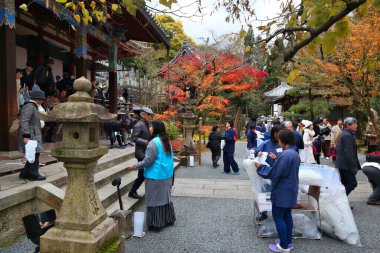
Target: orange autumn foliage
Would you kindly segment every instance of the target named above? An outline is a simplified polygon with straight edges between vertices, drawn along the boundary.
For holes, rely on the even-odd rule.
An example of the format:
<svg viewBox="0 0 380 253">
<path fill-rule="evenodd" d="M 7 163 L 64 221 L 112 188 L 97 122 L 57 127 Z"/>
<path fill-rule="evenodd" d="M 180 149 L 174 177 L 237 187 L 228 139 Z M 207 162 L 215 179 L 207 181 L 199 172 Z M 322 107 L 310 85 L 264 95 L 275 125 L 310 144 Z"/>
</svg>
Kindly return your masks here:
<svg viewBox="0 0 380 253">
<path fill-rule="evenodd" d="M 376 96 L 380 96 L 380 85 L 379 81 L 380 71 L 380 14 L 378 10 L 372 10 L 364 17 L 355 18 L 351 21 L 350 26 L 351 31 L 347 39 L 338 42 L 334 53 L 324 57 L 324 59 L 320 59 L 313 55 L 308 54 L 304 51 L 302 55 L 304 59 L 300 65 L 300 69 L 301 73 L 298 80 L 309 82 L 308 86 L 318 87 L 331 97 L 333 101 L 346 105 L 348 103 L 357 110 L 363 110 L 367 112 L 379 134 L 379 129 L 376 125 L 371 107 L 371 99 Z"/>
<path fill-rule="evenodd" d="M 174 107 L 168 109 L 176 111 L 180 103 L 186 101 L 190 96 L 190 89 L 193 93 L 192 95 L 196 100 L 196 107 L 198 116 L 203 113 L 212 116 L 219 116 L 226 112 L 226 108 L 230 101 L 225 98 L 227 93 L 232 94 L 237 97 L 243 96 L 245 92 L 255 89 L 260 85 L 268 74 L 266 72 L 257 69 L 245 62 L 242 57 L 233 54 L 229 52 L 218 52 L 215 54 L 199 52 L 189 55 L 182 55 L 173 66 L 169 68 L 161 75 L 165 77 L 167 85 L 164 89 L 171 103 Z"/>
</svg>

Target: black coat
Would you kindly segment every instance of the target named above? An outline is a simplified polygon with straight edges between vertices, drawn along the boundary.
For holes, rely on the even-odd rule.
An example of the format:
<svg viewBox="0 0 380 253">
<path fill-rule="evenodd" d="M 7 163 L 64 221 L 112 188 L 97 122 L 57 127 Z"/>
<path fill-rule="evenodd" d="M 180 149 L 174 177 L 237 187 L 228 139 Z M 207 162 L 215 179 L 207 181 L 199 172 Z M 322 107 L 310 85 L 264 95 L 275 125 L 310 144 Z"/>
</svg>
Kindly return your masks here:
<svg viewBox="0 0 380 253">
<path fill-rule="evenodd" d="M 148 125 L 143 119 L 141 119 L 134 125 L 131 137 L 132 141 L 136 144 L 135 147 L 135 158 L 139 160 L 143 160 L 145 157 L 145 153 L 148 143 L 149 138 L 150 140 L 150 135 Z"/>
<path fill-rule="evenodd" d="M 212 150 L 221 149 L 221 143 L 222 137 L 220 132 L 212 131 L 209 136 L 209 148 Z"/>
<path fill-rule="evenodd" d="M 352 173 L 356 173 L 359 168 L 360 170 L 360 165 L 357 154 L 357 146 L 356 141 L 354 137 L 354 134 L 346 129 L 343 129 L 341 136 L 337 145 L 336 162 L 335 167 L 341 170 L 350 170 Z"/>
</svg>

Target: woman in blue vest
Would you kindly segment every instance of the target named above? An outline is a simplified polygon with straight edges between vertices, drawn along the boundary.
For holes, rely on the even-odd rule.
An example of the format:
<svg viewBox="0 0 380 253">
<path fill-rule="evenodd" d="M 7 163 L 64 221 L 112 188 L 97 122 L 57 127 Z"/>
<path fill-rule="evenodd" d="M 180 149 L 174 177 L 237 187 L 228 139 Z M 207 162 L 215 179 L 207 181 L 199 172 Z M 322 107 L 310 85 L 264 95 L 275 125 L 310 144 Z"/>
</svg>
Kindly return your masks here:
<svg viewBox="0 0 380 253">
<path fill-rule="evenodd" d="M 148 229 L 153 230 L 159 230 L 168 225 L 173 225 L 176 219 L 173 205 L 171 197 L 171 190 L 173 182 L 174 168 L 173 155 L 171 145 L 168 137 L 166 133 L 164 122 L 158 120 L 150 122 L 149 130 L 151 135 L 151 139 L 148 144 L 146 151 L 145 158 L 140 162 L 132 167 L 128 167 L 128 170 L 137 170 L 144 169 L 146 199 L 147 209 L 146 221 Z"/>
</svg>

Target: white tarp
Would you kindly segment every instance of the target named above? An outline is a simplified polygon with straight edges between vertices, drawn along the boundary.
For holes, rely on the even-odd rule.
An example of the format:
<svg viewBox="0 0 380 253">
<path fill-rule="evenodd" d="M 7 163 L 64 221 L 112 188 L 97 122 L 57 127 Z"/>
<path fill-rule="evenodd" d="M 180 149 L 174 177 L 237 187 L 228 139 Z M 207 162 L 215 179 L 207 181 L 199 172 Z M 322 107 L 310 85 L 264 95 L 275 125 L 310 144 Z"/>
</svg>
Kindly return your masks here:
<svg viewBox="0 0 380 253">
<path fill-rule="evenodd" d="M 323 232 L 335 238 L 337 238 L 351 245 L 361 246 L 359 234 L 357 228 L 344 187 L 341 183 L 338 171 L 334 168 L 325 165 L 307 164 L 301 164 L 299 174 L 300 191 L 306 193 L 308 187 L 302 185 L 315 185 L 321 187 L 321 192 L 319 200 L 320 212 L 322 227 Z M 260 212 L 265 211 L 269 211 L 272 209 L 268 205 L 271 201 L 265 198 L 262 192 L 266 183 L 264 179 L 257 175 L 253 160 L 249 159 L 245 159 L 243 163 L 252 184 L 252 189 L 255 201 L 257 202 Z M 314 224 L 319 226 L 319 222 L 317 222 L 317 215 L 315 212 L 314 219 Z M 267 233 L 268 231 L 263 232 Z"/>
</svg>

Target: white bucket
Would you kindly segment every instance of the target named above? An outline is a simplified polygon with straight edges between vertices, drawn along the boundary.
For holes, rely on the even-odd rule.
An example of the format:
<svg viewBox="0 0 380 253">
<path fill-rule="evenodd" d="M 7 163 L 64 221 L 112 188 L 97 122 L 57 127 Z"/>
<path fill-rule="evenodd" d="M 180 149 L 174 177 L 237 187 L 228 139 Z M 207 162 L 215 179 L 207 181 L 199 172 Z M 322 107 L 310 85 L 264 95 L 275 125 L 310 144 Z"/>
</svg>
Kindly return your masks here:
<svg viewBox="0 0 380 253">
<path fill-rule="evenodd" d="M 194 156 L 189 156 L 189 165 L 190 167 L 194 167 Z"/>
<path fill-rule="evenodd" d="M 138 237 L 142 237 L 146 234 L 143 232 L 144 216 L 144 212 L 134 212 L 134 232 L 133 236 Z"/>
</svg>

